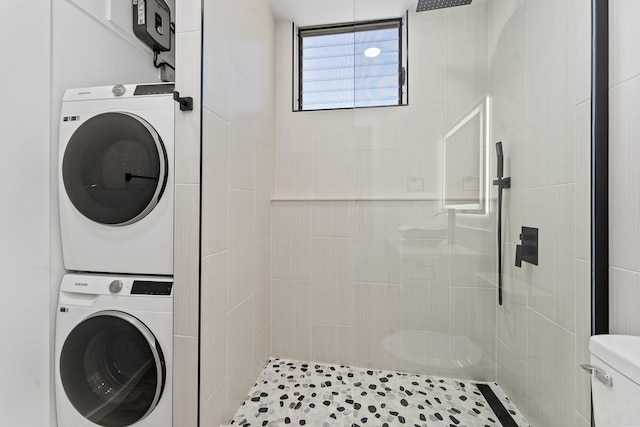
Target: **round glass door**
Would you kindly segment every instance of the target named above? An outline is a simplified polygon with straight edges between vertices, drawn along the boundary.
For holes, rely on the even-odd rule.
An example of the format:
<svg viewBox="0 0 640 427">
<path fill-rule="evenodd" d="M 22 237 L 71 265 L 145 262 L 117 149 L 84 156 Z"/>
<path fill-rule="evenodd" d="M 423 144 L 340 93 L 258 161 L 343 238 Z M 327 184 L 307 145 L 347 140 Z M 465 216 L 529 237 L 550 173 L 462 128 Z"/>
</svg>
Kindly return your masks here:
<svg viewBox="0 0 640 427">
<path fill-rule="evenodd" d="M 129 426 L 141 420 L 151 413 L 156 406 L 162 394 L 166 375 L 165 364 L 162 352 L 151 332 L 138 319 L 125 313 L 114 311 L 106 311 L 92 315 L 76 326 L 68 336 L 61 351 L 59 371 L 63 387 L 68 398 L 77 411 L 90 421 L 98 425 L 108 427 L 124 427 Z"/>
<path fill-rule="evenodd" d="M 120 112 L 110 112 L 94 116 L 79 126 L 70 139 L 64 153 L 62 165 L 62 176 L 65 190 L 71 202 L 79 212 L 92 221 L 108 225 L 126 225 L 138 221 L 151 212 L 161 198 L 167 181 L 168 165 L 166 150 L 157 132 L 144 120 L 132 114 Z"/>
</svg>

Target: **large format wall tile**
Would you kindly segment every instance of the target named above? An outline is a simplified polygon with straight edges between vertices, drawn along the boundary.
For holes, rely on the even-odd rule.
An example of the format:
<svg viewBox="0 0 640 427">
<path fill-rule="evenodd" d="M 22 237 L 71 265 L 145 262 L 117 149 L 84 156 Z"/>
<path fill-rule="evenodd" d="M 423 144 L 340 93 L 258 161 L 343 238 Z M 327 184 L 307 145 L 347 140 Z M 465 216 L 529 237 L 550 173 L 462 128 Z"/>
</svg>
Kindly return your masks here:
<svg viewBox="0 0 640 427">
<path fill-rule="evenodd" d="M 573 334 L 550 320 L 529 309 L 527 321 L 527 413 L 529 422 L 534 426 L 557 427 L 564 427 L 573 424 L 575 416 L 575 338 Z"/>
<path fill-rule="evenodd" d="M 610 195 L 609 204 L 610 226 L 610 266 L 636 271 L 640 271 L 640 259 L 637 255 L 640 251 L 640 224 L 635 207 L 640 206 L 640 193 L 637 186 L 638 178 L 638 164 L 640 160 L 640 147 L 637 143 L 637 137 L 640 133 L 640 121 L 636 119 L 637 112 L 640 108 L 640 78 L 636 77 L 611 91 L 610 96 L 610 150 L 609 167 L 610 175 L 609 180 Z"/>
<path fill-rule="evenodd" d="M 254 357 L 253 320 L 254 298 L 250 297 L 241 304 L 229 312 L 227 326 L 228 345 L 227 366 L 227 378 L 228 384 L 227 397 L 229 406 L 238 408 L 255 380 Z"/>
<path fill-rule="evenodd" d="M 397 218 L 398 209 L 392 204 L 384 202 L 364 202 L 356 204 L 355 271 L 355 278 L 356 282 L 399 284 L 401 280 L 401 260 L 399 252 L 393 246 L 390 241 L 391 237 L 398 235 Z"/>
<path fill-rule="evenodd" d="M 272 284 L 271 335 L 272 356 L 300 360 L 310 360 L 311 352 L 310 344 L 311 336 L 310 293 L 310 286 L 308 281 L 289 281 L 273 280 Z"/>
<path fill-rule="evenodd" d="M 569 105 L 568 81 L 570 77 L 567 70 L 566 43 L 553 47 L 542 59 L 533 65 L 529 65 L 527 92 L 527 160 L 528 164 L 527 177 L 527 183 L 529 187 L 534 187 L 574 182 L 575 176 L 575 145 L 572 134 L 574 106 Z"/>
<path fill-rule="evenodd" d="M 591 420 L 591 386 L 590 382 L 591 378 L 579 365 L 581 364 L 590 363 L 589 341 L 591 336 L 591 278 L 590 263 L 582 260 L 576 260 L 575 266 L 576 271 L 576 368 L 576 410 L 584 419 Z"/>
<path fill-rule="evenodd" d="M 173 384 L 174 389 L 173 420 L 173 425 L 188 426 L 198 426 L 198 404 L 198 337 L 176 336 L 174 338 L 174 355 Z"/>
<path fill-rule="evenodd" d="M 504 250 L 505 264 L 503 268 L 503 305 L 498 305 L 497 316 L 497 336 L 502 342 L 505 345 L 523 361 L 526 357 L 526 340 L 527 328 L 526 324 L 527 314 L 527 290 L 529 286 L 527 274 L 521 269 L 514 266 L 511 260 L 515 259 L 515 246 L 510 244 L 506 244 Z"/>
<path fill-rule="evenodd" d="M 535 266 L 523 262 L 522 269 L 530 275 L 528 301 L 529 306 L 541 314 L 553 320 L 571 331 L 575 331 L 575 270 L 574 266 L 575 256 L 575 220 L 574 216 L 575 184 L 531 189 L 527 193 L 527 226 L 539 228 L 539 265 Z"/>
<path fill-rule="evenodd" d="M 272 264 L 271 253 L 271 239 L 267 238 L 256 242 L 255 245 L 255 316 L 254 333 L 256 338 L 267 326 L 270 322 L 271 310 L 271 268 Z"/>
<path fill-rule="evenodd" d="M 202 259 L 201 290 L 201 304 L 203 308 L 201 315 L 201 338 L 200 345 L 201 351 L 200 356 L 202 361 L 201 366 L 200 388 L 201 402 L 209 398 L 214 391 L 220 386 L 227 375 L 227 306 L 226 302 L 228 291 L 228 252 L 222 252 Z"/>
<path fill-rule="evenodd" d="M 255 257 L 254 250 L 255 239 L 254 234 L 254 206 L 253 193 L 245 191 L 231 189 L 229 193 L 229 286 L 228 309 L 230 310 L 242 302 L 254 292 Z"/>
<path fill-rule="evenodd" d="M 445 81 L 446 77 L 445 70 L 445 53 L 446 43 L 444 14 L 420 13 L 412 16 L 409 28 L 409 38 L 411 42 L 410 54 L 411 60 L 411 67 L 409 75 L 410 101 L 411 105 L 438 104 L 444 104 L 445 96 Z"/>
<path fill-rule="evenodd" d="M 551 50 L 566 39 L 568 5 L 568 1 L 544 0 L 529 0 L 527 3 L 527 28 L 528 60 L 529 64 L 535 64 Z"/>
<path fill-rule="evenodd" d="M 354 295 L 353 258 L 354 244 L 352 238 L 312 238 L 311 243 L 311 300 L 312 304 L 311 311 L 311 320 L 313 324 L 338 325 L 354 326 Z"/>
<path fill-rule="evenodd" d="M 640 335 L 640 313 L 638 310 L 637 301 L 640 301 L 640 273 L 611 267 L 609 271 L 610 285 L 610 332 L 614 334 L 635 335 Z"/>
<path fill-rule="evenodd" d="M 312 325 L 311 332 L 311 360 L 315 362 L 346 364 L 353 364 L 354 358 L 354 327 L 348 326 L 318 325 Z"/>
<path fill-rule="evenodd" d="M 495 381 L 496 340 L 495 329 L 490 327 L 496 324 L 496 316 L 497 294 L 496 290 L 491 288 L 465 288 L 451 287 L 451 292 L 449 312 L 450 320 L 450 357 L 462 364 L 468 364 L 468 360 L 475 360 L 477 354 L 481 354 L 481 359 L 466 369 L 453 374 L 458 377 L 482 381 Z"/>
<path fill-rule="evenodd" d="M 255 108 L 253 104 L 253 86 L 240 74 L 236 68 L 232 68 L 232 83 L 235 93 L 230 102 L 230 117 L 229 121 L 230 127 L 229 186 L 234 189 L 251 190 L 255 189 L 256 135 L 256 121 Z"/>
<path fill-rule="evenodd" d="M 590 260 L 591 256 L 590 252 L 591 248 L 591 235 L 590 231 L 591 225 L 591 149 L 591 102 L 587 101 L 577 106 L 575 110 L 576 149 L 575 156 L 576 171 L 575 218 L 575 223 L 576 257 L 583 260 Z"/>
<path fill-rule="evenodd" d="M 205 108 L 203 112 L 203 160 L 202 207 L 203 212 L 202 223 L 202 252 L 204 256 L 216 253 L 228 248 L 228 179 L 229 125 Z"/>
<path fill-rule="evenodd" d="M 526 7 L 521 5 L 516 11 L 510 14 L 499 31 L 496 29 L 493 54 L 491 62 L 491 84 L 493 132 L 494 140 L 498 141 L 504 140 L 522 132 L 526 129 L 526 100 L 527 68 L 526 43 Z M 499 7 L 489 7 L 495 13 L 503 12 L 508 6 L 515 7 L 516 2 L 509 0 L 502 0 Z M 506 149 L 505 154 L 510 153 Z"/>
<path fill-rule="evenodd" d="M 203 82 L 203 106 L 214 113 L 227 122 L 229 118 L 229 102 L 231 94 L 231 54 L 229 8 L 232 4 L 224 0 L 208 1 L 203 11 L 203 18 L 205 25 L 205 30 L 203 36 L 203 56 L 205 75 Z"/>
<path fill-rule="evenodd" d="M 488 8 L 487 4 L 479 3 L 462 8 L 454 8 L 445 10 L 446 22 L 446 54 L 448 59 L 488 59 Z"/>
<path fill-rule="evenodd" d="M 355 352 L 355 365 L 363 367 L 392 370 L 400 370 L 402 365 L 401 350 L 390 344 L 393 335 L 401 331 L 401 288 L 397 285 L 390 285 L 366 283 L 356 283 L 356 327 L 354 332 Z"/>
<path fill-rule="evenodd" d="M 443 105 L 435 105 L 411 106 L 404 107 L 400 120 L 400 126 L 399 139 L 401 143 L 399 151 L 399 186 L 401 194 L 412 193 L 434 193 L 439 194 L 442 190 L 442 172 L 444 121 Z M 418 182 L 415 188 L 410 186 L 410 182 Z"/>
<path fill-rule="evenodd" d="M 199 279 L 198 274 L 199 266 L 199 219 L 200 189 L 198 185 L 175 185 L 175 205 L 182 207 L 176 210 L 175 216 L 174 245 L 174 273 L 175 277 L 174 298 L 174 334 L 196 337 L 198 336 L 198 297 Z"/>
<path fill-rule="evenodd" d="M 201 53 L 201 31 L 187 32 L 176 32 L 176 44 L 181 47 L 176 50 L 176 63 L 182 65 L 176 72 L 175 90 L 180 92 L 181 96 L 188 96 L 193 98 L 194 110 L 185 112 L 178 111 L 175 126 L 175 138 L 176 142 L 175 157 L 175 184 L 200 184 L 200 169 L 193 166 L 200 164 L 200 136 L 201 116 L 195 112 L 200 111 Z"/>
<path fill-rule="evenodd" d="M 311 237 L 354 237 L 355 233 L 355 202 L 350 201 L 338 202 L 320 202 L 314 203 L 311 212 Z"/>
<path fill-rule="evenodd" d="M 275 178 L 274 174 L 275 170 L 274 163 L 274 152 L 261 144 L 256 144 L 256 168 L 255 199 L 255 239 L 259 240 L 271 237 L 271 194 Z"/>
<path fill-rule="evenodd" d="M 273 258 L 272 271 L 273 279 L 298 280 L 309 280 L 310 276 L 309 264 L 310 240 L 310 208 L 307 204 L 291 202 L 293 203 L 277 203 L 272 206 Z"/>
<path fill-rule="evenodd" d="M 204 102 L 202 182 L 203 201 L 202 206 L 201 314 L 200 397 L 200 425 L 217 427 L 228 423 L 249 390 L 271 353 L 271 227 L 271 197 L 274 192 L 275 176 L 275 143 L 276 25 L 267 2 L 256 0 L 212 0 L 203 3 L 203 92 Z M 174 425 L 191 426 L 186 420 L 176 419 Z M 189 165 L 193 172 L 199 170 L 194 163 Z"/>
<path fill-rule="evenodd" d="M 226 422 L 231 418 L 227 414 L 227 395 L 226 397 L 227 384 L 226 379 L 214 392 L 207 400 L 203 402 L 200 412 L 200 426 L 205 427 L 218 427 Z"/>
<path fill-rule="evenodd" d="M 640 28 L 637 24 L 640 14 L 640 5 L 637 1 L 631 0 L 615 0 L 610 2 L 610 24 L 611 32 L 610 47 L 611 51 L 610 58 L 610 64 L 611 76 L 610 83 L 612 87 L 617 86 L 627 80 L 640 74 L 640 59 L 637 54 L 640 43 Z M 610 116 L 615 119 L 614 115 Z"/>
<path fill-rule="evenodd" d="M 500 385 L 522 413 L 526 414 L 526 392 L 527 394 L 526 385 L 526 363 L 520 358 L 507 346 L 498 338 L 497 345 L 497 381 Z"/>
</svg>

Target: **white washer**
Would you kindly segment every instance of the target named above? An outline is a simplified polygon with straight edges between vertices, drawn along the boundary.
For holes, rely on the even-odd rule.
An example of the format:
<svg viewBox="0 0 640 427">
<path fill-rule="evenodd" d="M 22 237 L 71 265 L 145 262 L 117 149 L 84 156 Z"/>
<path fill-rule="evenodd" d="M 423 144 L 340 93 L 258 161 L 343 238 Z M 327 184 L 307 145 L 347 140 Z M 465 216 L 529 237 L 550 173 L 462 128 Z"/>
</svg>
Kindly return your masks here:
<svg viewBox="0 0 640 427">
<path fill-rule="evenodd" d="M 173 84 L 150 84 L 146 85 L 124 85 L 66 90 L 64 95 L 60 125 L 59 169 L 59 197 L 61 230 L 64 265 L 68 270 L 92 272 L 173 275 L 174 111 Z"/>
<path fill-rule="evenodd" d="M 58 427 L 102 426 L 115 427 L 168 427 L 172 425 L 172 364 L 173 316 L 172 278 L 88 275 L 71 274 L 64 276 L 61 286 L 57 314 L 55 346 L 55 384 Z"/>
</svg>

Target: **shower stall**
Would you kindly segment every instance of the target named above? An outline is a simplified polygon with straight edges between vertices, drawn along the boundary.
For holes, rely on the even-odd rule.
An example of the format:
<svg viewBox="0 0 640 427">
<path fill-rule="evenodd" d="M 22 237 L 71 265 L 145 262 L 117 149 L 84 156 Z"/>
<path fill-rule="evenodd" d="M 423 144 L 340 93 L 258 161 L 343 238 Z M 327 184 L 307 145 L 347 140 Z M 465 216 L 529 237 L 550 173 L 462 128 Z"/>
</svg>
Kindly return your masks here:
<svg viewBox="0 0 640 427">
<path fill-rule="evenodd" d="M 590 415 L 589 380 L 577 367 L 588 360 L 589 296 L 590 3 L 582 1 L 530 0 L 434 0 L 216 1 L 203 3 L 202 262 L 200 312 L 200 425 L 475 425 L 589 426 Z M 377 23 L 387 18 L 398 21 L 400 41 L 393 41 L 399 94 L 394 106 L 358 107 L 358 93 L 367 101 L 389 88 L 365 82 L 378 72 L 365 61 L 385 61 L 384 40 L 364 37 L 357 28 L 334 49 L 340 58 L 327 66 L 327 44 L 305 49 L 305 31 L 348 23 Z M 538 229 L 538 264 L 515 265 L 523 227 Z M 334 67 L 325 82 L 308 90 L 303 72 Z M 333 93 L 316 109 L 302 103 L 316 91 Z M 333 108 L 328 100 L 342 97 L 347 92 L 356 102 Z M 510 185 L 492 186 L 495 177 L 510 177 Z M 496 145 L 499 141 L 504 166 L 497 167 Z M 338 76 L 337 68 L 351 69 L 347 78 Z M 375 47 L 377 59 L 363 52 Z M 310 49 L 326 49 L 314 57 Z M 318 59 L 310 66 L 301 59 Z"/>
</svg>

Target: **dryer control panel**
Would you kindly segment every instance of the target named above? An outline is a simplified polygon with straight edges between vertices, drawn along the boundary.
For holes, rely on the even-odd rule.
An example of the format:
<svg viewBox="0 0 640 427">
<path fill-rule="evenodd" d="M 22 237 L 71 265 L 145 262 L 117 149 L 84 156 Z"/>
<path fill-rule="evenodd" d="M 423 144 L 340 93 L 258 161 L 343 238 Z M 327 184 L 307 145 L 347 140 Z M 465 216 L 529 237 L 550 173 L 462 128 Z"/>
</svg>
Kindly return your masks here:
<svg viewBox="0 0 640 427">
<path fill-rule="evenodd" d="M 149 281 L 135 280 L 130 293 L 133 295 L 171 295 L 172 287 L 173 283 L 164 281 Z"/>
</svg>

